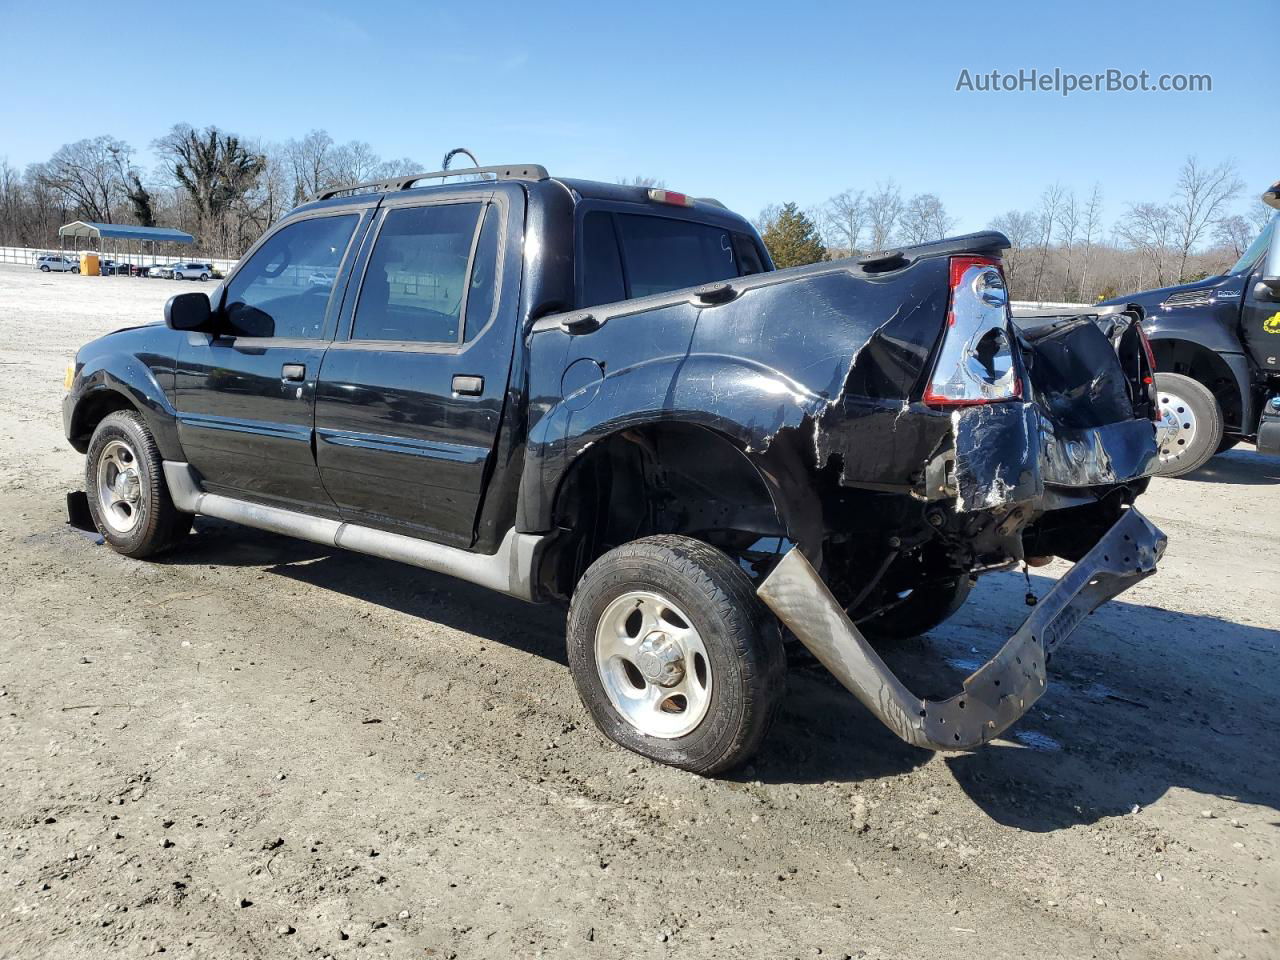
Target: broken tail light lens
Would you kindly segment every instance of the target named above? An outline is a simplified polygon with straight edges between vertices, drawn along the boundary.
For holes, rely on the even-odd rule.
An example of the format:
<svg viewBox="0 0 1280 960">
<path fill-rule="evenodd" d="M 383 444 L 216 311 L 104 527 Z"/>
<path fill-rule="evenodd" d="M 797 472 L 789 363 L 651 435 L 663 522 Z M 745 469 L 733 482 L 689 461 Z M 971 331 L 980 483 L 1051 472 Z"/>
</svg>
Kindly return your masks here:
<svg viewBox="0 0 1280 960">
<path fill-rule="evenodd" d="M 1137 332 L 1142 351 L 1146 364 L 1146 370 L 1142 372 L 1142 383 L 1146 386 L 1149 399 L 1150 415 L 1151 420 L 1158 422 L 1162 419 L 1160 409 L 1155 397 L 1154 376 L 1156 369 L 1156 360 L 1148 336 L 1143 328 L 1141 320 L 1134 321 L 1134 327 Z"/>
<path fill-rule="evenodd" d="M 950 299 L 946 329 L 924 397 L 926 403 L 937 406 L 962 406 L 1014 399 L 1022 396 L 1022 384 L 1015 364 L 1013 339 L 1009 327 L 1007 290 L 999 261 L 988 257 L 958 256 L 950 258 Z"/>
</svg>

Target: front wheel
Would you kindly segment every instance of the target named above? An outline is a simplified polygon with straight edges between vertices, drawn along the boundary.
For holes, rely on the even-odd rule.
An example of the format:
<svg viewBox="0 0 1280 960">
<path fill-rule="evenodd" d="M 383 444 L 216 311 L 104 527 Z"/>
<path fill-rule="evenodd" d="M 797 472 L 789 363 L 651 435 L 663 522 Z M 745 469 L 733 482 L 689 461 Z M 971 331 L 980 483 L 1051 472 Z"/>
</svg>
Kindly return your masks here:
<svg viewBox="0 0 1280 960">
<path fill-rule="evenodd" d="M 78 266 L 71 268 L 70 272 L 75 275 L 79 275 L 81 271 L 79 267 Z"/>
<path fill-rule="evenodd" d="M 568 660 L 580 696 L 599 729 L 611 740 L 652 760 L 702 774 L 721 773 L 747 760 L 763 740 L 784 694 L 785 658 L 776 622 L 764 611 L 746 574 L 725 553 L 694 539 L 665 534 L 634 541 L 604 554 L 584 573 L 573 595 L 568 622 Z"/>
<path fill-rule="evenodd" d="M 1224 433 L 1222 410 L 1212 392 L 1198 381 L 1180 374 L 1156 372 L 1155 377 L 1156 398 L 1161 418 L 1156 428 L 1159 459 L 1157 474 L 1168 477 L 1182 476 L 1199 468 L 1218 452 Z"/>
<path fill-rule="evenodd" d="M 190 531 L 192 516 L 178 510 L 173 503 L 163 476 L 161 457 L 152 435 L 141 416 L 134 411 L 118 411 L 105 417 L 94 432 L 86 457 L 86 487 L 91 515 L 97 529 L 116 552 L 138 559 L 152 555 L 170 547 Z"/>
<path fill-rule="evenodd" d="M 209 279 L 209 275 L 206 273 L 201 273 L 198 279 L 202 282 L 207 282 Z"/>
</svg>

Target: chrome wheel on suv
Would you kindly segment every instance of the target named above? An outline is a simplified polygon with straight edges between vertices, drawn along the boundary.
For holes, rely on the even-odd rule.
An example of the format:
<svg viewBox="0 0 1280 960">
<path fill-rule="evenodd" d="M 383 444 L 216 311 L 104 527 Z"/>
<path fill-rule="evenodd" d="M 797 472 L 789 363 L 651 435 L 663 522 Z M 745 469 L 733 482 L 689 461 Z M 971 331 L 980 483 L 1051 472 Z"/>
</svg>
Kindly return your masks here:
<svg viewBox="0 0 1280 960">
<path fill-rule="evenodd" d="M 100 515 L 105 523 L 116 533 L 127 534 L 137 525 L 141 509 L 142 493 L 137 454 L 128 443 L 121 440 L 111 440 L 103 449 L 98 461 L 97 491 Z"/>
<path fill-rule="evenodd" d="M 646 589 L 624 593 L 610 603 L 598 621 L 595 633 L 595 657 L 600 679 L 611 704 L 639 733 L 667 739 L 682 736 L 694 730 L 705 716 L 711 699 L 712 676 L 707 653 L 699 634 L 686 615 L 669 599 Z"/>
</svg>

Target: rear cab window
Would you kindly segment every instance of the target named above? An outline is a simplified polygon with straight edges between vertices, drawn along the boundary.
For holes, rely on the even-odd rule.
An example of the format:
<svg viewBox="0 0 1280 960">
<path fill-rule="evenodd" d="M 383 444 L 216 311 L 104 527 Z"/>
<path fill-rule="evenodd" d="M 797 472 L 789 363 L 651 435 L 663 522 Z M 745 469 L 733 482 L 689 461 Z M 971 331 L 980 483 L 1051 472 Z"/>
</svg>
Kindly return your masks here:
<svg viewBox="0 0 1280 960">
<path fill-rule="evenodd" d="M 579 237 L 579 261 L 578 298 L 581 307 L 665 293 L 691 286 L 764 272 L 764 261 L 753 238 L 746 233 L 715 224 L 648 213 L 633 213 L 610 209 L 592 209 L 584 214 Z"/>
</svg>

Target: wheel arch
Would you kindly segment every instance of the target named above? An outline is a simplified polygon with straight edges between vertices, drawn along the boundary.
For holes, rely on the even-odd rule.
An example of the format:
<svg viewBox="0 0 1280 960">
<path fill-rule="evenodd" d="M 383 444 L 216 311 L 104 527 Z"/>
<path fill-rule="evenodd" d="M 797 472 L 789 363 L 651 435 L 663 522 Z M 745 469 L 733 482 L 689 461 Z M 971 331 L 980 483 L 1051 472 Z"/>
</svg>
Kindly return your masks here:
<svg viewBox="0 0 1280 960">
<path fill-rule="evenodd" d="M 821 551 L 821 504 L 813 493 L 812 474 L 799 444 L 780 439 L 763 452 L 753 452 L 727 433 L 702 424 L 677 420 L 659 420 L 622 427 L 591 443 L 570 463 L 554 489 L 551 512 L 555 536 L 536 575 L 549 595 L 568 597 L 581 573 L 604 552 L 631 540 L 659 534 L 679 534 L 703 541 L 733 554 L 766 537 L 799 544 L 807 550 Z"/>
<path fill-rule="evenodd" d="M 1227 434 L 1250 435 L 1253 431 L 1250 425 L 1253 406 L 1252 394 L 1243 355 L 1225 355 L 1193 340 L 1169 337 L 1152 339 L 1151 344 L 1158 372 L 1175 373 L 1190 377 L 1203 385 L 1212 392 L 1221 409 Z"/>
</svg>

